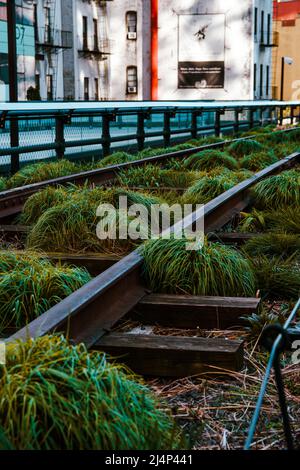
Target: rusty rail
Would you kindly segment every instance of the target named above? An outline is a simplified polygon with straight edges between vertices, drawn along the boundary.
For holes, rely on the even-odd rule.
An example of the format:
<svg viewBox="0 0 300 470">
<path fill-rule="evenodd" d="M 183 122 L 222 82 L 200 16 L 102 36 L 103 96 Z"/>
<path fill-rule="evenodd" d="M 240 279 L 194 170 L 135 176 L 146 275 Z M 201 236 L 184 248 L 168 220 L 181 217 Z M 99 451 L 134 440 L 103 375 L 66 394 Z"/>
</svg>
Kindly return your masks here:
<svg viewBox="0 0 300 470">
<path fill-rule="evenodd" d="M 70 184 L 83 185 L 88 181 L 94 184 L 107 184 L 113 181 L 121 171 L 136 167 L 140 167 L 149 164 L 159 164 L 171 158 L 182 158 L 207 149 L 221 148 L 226 145 L 242 140 L 255 138 L 257 136 L 251 136 L 242 138 L 223 141 L 192 148 L 169 153 L 110 166 L 61 177 L 16 188 L 0 192 L 0 219 L 4 224 L 6 219 L 16 215 L 21 212 L 26 201 L 30 196 L 48 186 L 64 186 Z M 290 128 L 277 132 L 286 133 L 290 132 L 299 128 Z"/>
<path fill-rule="evenodd" d="M 23 340 L 29 337 L 38 337 L 51 332 L 58 331 L 66 332 L 71 340 L 76 343 L 83 342 L 90 346 L 96 343 L 112 326 L 135 306 L 147 292 L 141 281 L 140 272 L 142 257 L 137 249 L 91 281 L 12 336 L 7 339 L 7 341 Z M 300 158 L 300 153 L 296 152 L 261 171 L 214 199 L 204 206 L 205 232 L 208 233 L 225 225 L 238 212 L 246 207 L 250 201 L 249 189 L 265 177 L 284 170 L 296 164 Z M 195 212 L 178 224 L 187 229 L 193 227 L 199 218 L 203 216 L 202 212 Z M 176 231 L 177 224 L 170 229 Z"/>
</svg>

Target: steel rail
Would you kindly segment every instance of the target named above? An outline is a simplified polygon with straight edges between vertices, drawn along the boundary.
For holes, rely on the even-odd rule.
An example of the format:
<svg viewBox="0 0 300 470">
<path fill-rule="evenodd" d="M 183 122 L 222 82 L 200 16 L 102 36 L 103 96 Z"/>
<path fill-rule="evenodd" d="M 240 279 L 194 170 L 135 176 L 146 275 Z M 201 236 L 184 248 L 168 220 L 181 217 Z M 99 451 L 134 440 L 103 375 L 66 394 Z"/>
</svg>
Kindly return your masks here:
<svg viewBox="0 0 300 470">
<path fill-rule="evenodd" d="M 84 185 L 88 181 L 95 184 L 106 184 L 116 179 L 117 175 L 121 172 L 130 168 L 139 167 L 149 164 L 158 164 L 163 162 L 172 158 L 181 158 L 189 156 L 200 151 L 208 149 L 221 148 L 232 143 L 247 139 L 248 140 L 254 139 L 255 135 L 246 137 L 228 140 L 223 141 L 183 150 L 168 153 L 128 162 L 120 164 L 112 165 L 102 168 L 86 171 L 36 183 L 7 190 L 0 192 L 0 221 L 9 217 L 14 216 L 21 212 L 26 200 L 32 195 L 48 186 L 64 186 L 70 184 Z M 289 133 L 299 128 L 290 128 L 277 132 L 284 133 Z"/>
<path fill-rule="evenodd" d="M 83 342 L 90 346 L 94 344 L 121 318 L 127 313 L 139 302 L 146 292 L 141 280 L 140 271 L 143 260 L 139 250 L 135 250 L 84 286 L 56 305 L 16 333 L 7 339 L 7 341 L 24 340 L 29 337 L 35 338 L 56 331 L 62 331 L 68 334 L 69 338 L 76 343 Z M 261 171 L 214 199 L 204 206 L 205 234 L 223 226 L 238 212 L 246 207 L 250 201 L 249 189 L 266 177 L 290 167 L 297 163 L 300 158 L 300 153 L 296 152 Z M 172 231 L 193 228 L 202 216 L 204 211 L 200 210 L 193 213 L 169 229 Z"/>
</svg>

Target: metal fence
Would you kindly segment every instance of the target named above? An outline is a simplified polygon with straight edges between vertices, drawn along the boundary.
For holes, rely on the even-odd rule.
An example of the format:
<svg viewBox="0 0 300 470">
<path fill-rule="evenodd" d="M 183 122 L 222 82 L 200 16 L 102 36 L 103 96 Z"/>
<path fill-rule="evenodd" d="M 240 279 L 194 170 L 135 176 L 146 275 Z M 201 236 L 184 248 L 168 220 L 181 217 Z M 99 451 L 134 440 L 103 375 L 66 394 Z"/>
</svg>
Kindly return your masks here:
<svg viewBox="0 0 300 470">
<path fill-rule="evenodd" d="M 142 150 L 147 146 L 163 145 L 168 146 L 177 141 L 212 134 L 218 136 L 229 132 L 237 133 L 242 130 L 270 123 L 282 122 L 287 116 L 291 123 L 299 119 L 298 102 L 289 103 L 268 101 L 250 102 L 199 102 L 131 102 L 75 103 L 71 102 L 59 103 L 36 103 L 0 104 L 0 171 L 14 173 L 24 164 L 51 158 L 91 158 L 98 159 L 122 148 L 127 151 Z"/>
</svg>

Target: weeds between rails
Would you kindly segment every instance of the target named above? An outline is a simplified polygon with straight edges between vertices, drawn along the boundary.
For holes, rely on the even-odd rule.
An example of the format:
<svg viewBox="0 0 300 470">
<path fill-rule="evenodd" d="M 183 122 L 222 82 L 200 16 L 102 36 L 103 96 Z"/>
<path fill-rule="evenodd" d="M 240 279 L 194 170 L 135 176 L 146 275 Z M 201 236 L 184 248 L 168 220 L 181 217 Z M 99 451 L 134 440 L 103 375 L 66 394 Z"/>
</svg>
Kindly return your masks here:
<svg viewBox="0 0 300 470">
<path fill-rule="evenodd" d="M 244 412 L 243 404 L 245 405 L 244 401 L 245 391 L 246 390 L 239 386 L 241 382 L 245 383 L 244 373 L 240 373 L 240 381 L 239 379 L 239 375 L 232 373 L 231 378 L 236 381 L 236 385 L 233 385 L 235 389 L 234 395 L 236 400 L 232 406 L 235 407 L 235 410 L 240 410 Z M 198 418 L 199 422 L 195 424 L 198 431 L 200 425 L 203 432 L 199 433 L 201 437 L 200 442 L 201 443 L 197 442 L 194 444 L 196 448 L 203 447 L 205 446 L 205 441 L 208 441 L 208 438 L 210 438 L 210 445 L 212 446 L 211 441 L 215 441 L 213 440 L 208 433 L 205 423 L 201 417 L 199 420 L 199 417 L 195 418 L 195 412 L 192 416 L 192 421 L 189 417 L 190 422 L 188 428 L 190 436 L 193 434 L 192 429 L 190 429 L 190 424 Z M 205 383 L 206 390 L 208 389 L 206 396 L 210 398 L 210 391 L 214 395 L 213 389 L 218 390 L 222 390 L 219 392 L 223 395 L 222 402 L 224 404 L 224 398 L 228 397 L 229 405 L 230 407 L 230 397 L 223 391 L 226 386 L 224 383 L 218 383 L 211 380 L 206 380 Z M 65 372 L 64 378 L 60 377 L 60 384 L 64 383 L 64 389 L 57 385 L 58 384 L 56 375 L 53 384 L 56 388 L 57 386 L 60 393 L 68 388 L 68 383 L 71 383 L 71 379 L 73 376 L 73 369 L 67 369 Z M 105 441 L 108 442 L 108 446 L 106 447 L 102 444 L 101 437 L 97 442 L 97 448 L 110 448 L 111 442 L 113 442 L 113 445 L 116 446 L 115 442 L 116 436 L 119 436 L 119 434 L 124 435 L 121 420 L 120 421 L 120 426 L 118 429 L 114 428 L 111 434 L 111 440 Z M 132 441 L 126 440 L 126 442 L 120 441 L 123 442 L 124 447 L 120 447 L 121 448 L 133 448 L 148 448 L 148 441 L 144 440 L 143 442 L 139 441 L 135 441 L 136 447 L 132 445 Z M 0 442 L 4 442 L 4 448 L 8 448 L 11 444 L 10 437 L 8 433 L 8 428 L 6 424 L 5 425 L 1 435 Z M 41 445 L 35 440 L 35 436 L 31 434 L 28 434 L 29 438 L 28 437 L 27 444 L 23 447 L 27 448 L 28 446 L 32 447 L 41 448 L 37 446 Z M 220 244 L 206 244 L 207 253 L 213 261 L 214 257 L 214 251 Z M 248 373 L 247 378 L 247 383 L 249 382 L 251 385 L 251 379 L 256 385 L 260 382 L 254 377 L 257 375 L 257 370 L 253 370 L 254 368 L 252 367 L 252 371 L 252 372 Z M 243 260 L 243 263 L 250 263 L 243 255 L 239 255 L 237 250 L 230 248 L 233 256 L 237 257 L 240 261 Z M 218 411 L 218 420 L 222 421 L 224 416 L 220 410 L 223 409 L 214 401 L 214 397 L 212 397 L 212 402 L 215 406 Z M 65 443 L 69 448 L 73 445 L 73 442 L 78 442 L 76 436 L 69 435 L 68 442 L 66 440 Z M 184 447 L 183 441 L 180 438 L 178 442 L 178 434 L 175 433 L 176 437 L 175 441 L 170 441 L 175 442 L 172 447 Z M 47 443 L 48 448 L 56 448 L 57 441 L 57 435 L 55 435 L 52 440 Z M 69 417 L 61 424 L 57 422 L 59 429 L 64 430 L 66 424 L 67 426 L 70 424 Z M 81 445 L 85 448 L 89 448 L 90 442 L 88 436 L 85 441 L 81 441 Z M 93 401 L 85 410 L 97 409 L 97 402 Z M 69 400 L 73 403 L 72 390 L 68 389 L 67 394 L 63 397 L 67 396 Z M 114 403 L 110 402 L 108 409 L 113 413 L 117 405 Z M 228 426 L 231 432 L 231 435 L 233 435 L 235 431 L 234 425 L 229 423 Z M 260 361 L 259 363 L 256 355 L 255 358 L 252 358 L 252 365 L 253 365 L 255 361 L 260 365 L 257 367 L 263 367 Z M 202 387 L 196 384 L 193 384 L 193 389 L 197 388 L 200 394 L 202 391 Z M 149 445 L 151 449 L 156 448 L 154 442 L 156 442 L 154 437 Z M 42 408 L 38 408 L 38 412 L 35 415 L 39 417 L 41 412 L 44 416 L 44 412 Z M 45 392 L 40 393 L 40 397 L 44 403 L 43 397 L 43 393 L 49 394 L 45 385 Z M 20 441 L 19 436 L 14 444 L 18 448 L 19 443 Z M 207 258 L 207 263 L 208 269 L 211 269 L 209 258 Z M 151 384 L 159 394 L 159 383 L 156 387 Z M 251 388 L 252 392 L 252 400 L 255 396 L 255 390 Z M 167 429 L 173 429 L 172 424 L 167 424 Z M 170 269 L 171 277 L 176 275 L 176 269 L 173 274 Z M 229 441 L 227 445 L 228 438 L 224 445 L 226 447 L 230 446 Z M 80 413 L 81 415 L 83 414 L 83 418 L 90 416 L 84 413 Z M 69 350 L 66 354 L 67 358 L 71 355 Z M 14 366 L 15 368 L 18 364 L 18 357 Z M 36 399 L 36 393 L 33 389 L 33 395 Z M 213 416 L 213 410 L 207 413 Z M 88 428 L 85 434 L 87 437 L 89 434 Z M 187 409 L 189 413 L 189 405 L 185 405 Z M 249 272 L 252 276 L 251 269 L 248 267 Z M 166 432 L 161 430 L 159 434 L 161 439 L 161 432 Z M 186 428 L 187 424 L 184 421 L 184 427 Z M 35 347 L 36 341 L 31 346 Z M 172 393 L 170 391 L 170 396 L 174 393 L 172 389 Z M 14 406 L 12 406 L 10 410 L 14 410 Z M 211 419 L 209 419 L 207 423 L 211 423 Z M 262 361 L 265 359 L 260 357 L 260 360 Z M 166 390 L 166 383 L 164 386 L 164 390 Z M 109 424 L 111 424 L 111 420 L 109 417 Z M 175 383 L 173 381 L 173 387 L 175 387 Z M 125 414 L 129 413 L 125 409 Z M 46 368 L 45 372 L 49 375 Z M 183 402 L 185 400 L 178 398 Z M 82 428 L 86 429 L 84 424 Z M 118 392 L 115 396 L 119 396 Z M 197 252 L 196 256 L 200 255 Z M 170 436 L 170 433 L 165 436 Z M 224 252 L 224 256 L 226 256 L 225 251 Z M 255 326 L 258 324 L 254 322 Z M 232 385 L 231 387 L 231 392 L 232 394 Z M 175 416 L 176 416 L 176 411 L 174 412 Z M 147 250 L 147 244 L 145 248 Z M 79 384 L 76 382 L 76 386 Z M 133 397 L 136 397 L 135 393 Z M 163 446 L 159 447 L 163 449 Z M 94 370 L 93 367 L 92 365 L 92 370 Z M 137 425 L 136 421 L 134 424 Z M 172 437 L 174 434 L 171 433 Z M 171 445 L 169 443 L 166 445 Z M 176 263 L 177 261 L 175 256 Z M 253 379 L 251 378 L 253 375 Z M 250 264 L 246 265 L 249 266 Z M 221 250 L 221 244 L 220 247 Z M 203 412 L 206 413 L 206 411 Z M 154 426 L 155 429 L 155 423 Z M 95 428 L 98 429 L 98 427 Z M 224 251 L 223 247 L 222 248 Z M 179 387 L 180 389 L 180 384 Z M 249 389 L 249 384 L 248 387 Z M 177 407 L 178 410 L 178 405 Z M 50 408 L 49 409 L 51 412 Z M 220 417 L 221 414 L 221 419 Z M 224 438 L 223 441 L 224 443 Z M 179 443 L 180 440 L 180 445 Z M 171 404 L 172 407 L 172 403 Z"/>
<path fill-rule="evenodd" d="M 41 162 L 28 165 L 23 168 L 10 178 L 0 178 L 0 191 L 49 180 L 64 176 L 99 168 L 103 168 L 109 165 L 119 164 L 145 158 L 192 148 L 213 143 L 223 142 L 224 139 L 212 136 L 212 137 L 193 139 L 185 143 L 166 148 L 160 148 L 156 149 L 148 148 L 140 152 L 136 155 L 132 155 L 125 152 L 116 152 L 109 156 L 104 158 L 99 161 L 93 161 L 89 163 L 76 163 L 66 160 L 60 160 L 55 162 L 45 163 Z M 254 132 L 244 133 L 245 136 L 256 136 L 260 140 L 276 140 L 277 132 L 273 132 L 275 126 L 267 126 L 260 132 L 255 134 Z M 234 156 L 239 156 L 242 151 L 245 155 L 256 149 L 261 144 L 257 142 L 250 144 L 246 141 L 242 141 L 240 150 L 236 151 L 238 147 L 238 142 L 236 148 L 233 144 L 232 152 Z M 297 132 L 293 130 L 294 137 L 285 136 L 292 142 L 298 141 Z M 279 143 L 283 138 L 277 137 Z M 230 138 L 226 141 L 230 143 Z"/>
</svg>

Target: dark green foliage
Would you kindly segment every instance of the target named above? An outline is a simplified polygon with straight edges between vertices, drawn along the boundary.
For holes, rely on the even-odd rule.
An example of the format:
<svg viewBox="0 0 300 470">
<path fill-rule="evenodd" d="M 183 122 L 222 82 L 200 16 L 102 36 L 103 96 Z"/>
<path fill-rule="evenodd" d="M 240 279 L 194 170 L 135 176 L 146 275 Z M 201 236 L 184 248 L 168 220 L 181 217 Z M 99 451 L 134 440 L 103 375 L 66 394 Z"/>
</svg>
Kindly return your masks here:
<svg viewBox="0 0 300 470">
<path fill-rule="evenodd" d="M 285 206 L 290 206 L 299 207 L 300 203 L 300 173 L 294 170 L 291 170 L 280 173 L 279 175 L 272 176 L 263 180 L 256 185 L 253 191 L 256 203 L 261 207 L 267 209 L 276 209 Z"/>
<path fill-rule="evenodd" d="M 33 253 L 18 254 L 20 253 L 2 251 L 0 254 L 0 327 L 0 335 L 5 330 L 11 328 L 21 328 L 56 304 L 89 281 L 92 277 L 83 269 L 70 267 L 54 266 L 49 262 Z"/>
<path fill-rule="evenodd" d="M 280 257 L 276 257 L 270 258 L 266 256 L 261 256 L 252 260 L 253 269 L 255 273 L 257 281 L 257 287 L 261 292 L 262 296 L 271 298 L 288 300 L 293 299 L 298 299 L 300 295 L 300 271 L 299 266 L 296 262 L 294 256 L 284 260 Z"/>
<path fill-rule="evenodd" d="M 239 140 L 241 141 L 234 142 L 229 146 L 228 150 L 230 154 L 237 158 L 243 157 L 247 155 L 251 154 L 255 152 L 260 152 L 264 150 L 264 149 L 263 145 L 255 140 Z"/>
<path fill-rule="evenodd" d="M 108 363 L 105 354 L 97 352 L 88 352 L 83 344 L 72 346 L 61 336 L 45 336 L 38 339 L 7 345 L 7 362 L 5 366 L 0 366 L 0 449 L 31 450 L 131 450 L 153 450 L 186 448 L 186 444 L 170 415 L 164 411 L 152 392 L 138 379 L 124 367 Z"/>
<path fill-rule="evenodd" d="M 209 170 L 220 167 L 224 167 L 232 170 L 237 169 L 237 161 L 231 156 L 225 152 L 222 152 L 218 150 L 204 150 L 187 158 L 184 163 L 185 168 L 191 170 L 197 170 L 202 171 Z"/>
<path fill-rule="evenodd" d="M 156 292 L 177 294 L 233 296 L 249 296 L 254 294 L 254 274 L 248 261 L 236 250 L 218 243 L 211 243 L 206 240 L 203 247 L 196 250 L 186 250 L 188 240 L 184 238 L 179 240 L 173 239 L 169 240 L 165 239 L 152 240 L 146 243 L 143 249 L 144 264 L 143 271 L 148 288 Z"/>
<path fill-rule="evenodd" d="M 259 255 L 288 257 L 293 254 L 298 252 L 300 257 L 300 235 L 281 233 L 269 233 L 267 234 L 261 235 L 250 240 L 244 245 L 243 250 L 251 256 L 261 256 Z"/>
<path fill-rule="evenodd" d="M 277 157 L 275 156 L 273 152 L 269 151 L 270 152 L 264 151 L 262 152 L 253 153 L 242 158 L 240 162 L 241 167 L 252 171 L 258 171 L 263 169 L 271 165 L 277 161 Z"/>
</svg>

